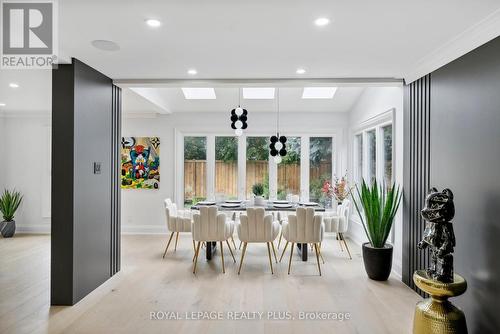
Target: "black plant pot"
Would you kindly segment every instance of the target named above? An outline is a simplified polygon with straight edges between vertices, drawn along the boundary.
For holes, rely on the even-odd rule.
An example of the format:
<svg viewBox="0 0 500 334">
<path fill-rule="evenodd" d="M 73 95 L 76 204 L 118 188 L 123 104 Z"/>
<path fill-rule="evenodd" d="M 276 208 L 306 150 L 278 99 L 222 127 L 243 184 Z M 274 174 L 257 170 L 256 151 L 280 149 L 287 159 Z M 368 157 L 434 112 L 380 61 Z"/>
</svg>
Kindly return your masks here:
<svg viewBox="0 0 500 334">
<path fill-rule="evenodd" d="M 382 248 L 376 248 L 372 247 L 370 243 L 364 243 L 362 246 L 362 250 L 363 258 L 365 269 L 370 279 L 380 281 L 384 281 L 388 279 L 391 272 L 392 267 L 392 263 L 393 249 L 392 245 L 387 244 Z"/>
<path fill-rule="evenodd" d="M 4 238 L 8 238 L 12 237 L 15 233 L 16 228 L 15 221 L 13 220 L 11 221 L 6 221 L 2 222 L 1 227 L 1 233 Z"/>
</svg>

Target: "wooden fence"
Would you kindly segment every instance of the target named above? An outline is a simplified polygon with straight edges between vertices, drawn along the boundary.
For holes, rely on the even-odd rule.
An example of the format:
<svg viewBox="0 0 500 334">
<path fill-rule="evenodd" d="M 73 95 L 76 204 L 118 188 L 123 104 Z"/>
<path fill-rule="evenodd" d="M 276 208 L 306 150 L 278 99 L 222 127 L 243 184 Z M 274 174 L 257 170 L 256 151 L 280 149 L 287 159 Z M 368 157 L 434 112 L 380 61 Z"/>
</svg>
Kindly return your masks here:
<svg viewBox="0 0 500 334">
<path fill-rule="evenodd" d="M 195 198 L 202 198 L 206 197 L 206 180 L 207 164 L 205 160 L 188 160 L 184 162 L 184 174 L 185 196 L 187 200 Z M 216 161 L 215 170 L 215 192 L 224 194 L 229 197 L 237 197 L 238 193 L 237 185 L 238 169 L 237 162 L 232 162 Z M 300 194 L 300 163 L 293 164 L 282 164 L 278 165 L 278 191 L 282 191 L 289 193 Z M 246 190 L 247 194 L 251 194 L 251 188 L 256 183 L 263 183 L 268 182 L 268 172 L 269 165 L 268 161 L 247 161 L 246 168 Z M 328 162 L 323 162 L 316 166 L 311 166 L 310 171 L 310 179 L 318 179 L 323 175 L 327 174 L 331 175 L 332 164 Z"/>
</svg>

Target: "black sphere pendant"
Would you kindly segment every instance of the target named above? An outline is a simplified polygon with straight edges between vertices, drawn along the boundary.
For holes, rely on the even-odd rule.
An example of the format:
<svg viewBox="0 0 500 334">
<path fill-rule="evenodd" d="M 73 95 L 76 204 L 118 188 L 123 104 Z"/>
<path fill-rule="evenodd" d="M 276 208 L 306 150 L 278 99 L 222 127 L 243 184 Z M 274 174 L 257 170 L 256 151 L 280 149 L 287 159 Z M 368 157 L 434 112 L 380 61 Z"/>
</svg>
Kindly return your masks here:
<svg viewBox="0 0 500 334">
<path fill-rule="evenodd" d="M 231 128 L 235 130 L 236 135 L 241 136 L 242 132 L 242 130 L 246 129 L 248 126 L 247 122 L 248 116 L 247 118 L 248 113 L 246 109 L 244 109 L 239 106 L 236 108 L 231 110 L 231 114 L 230 118 L 231 122 Z"/>
<path fill-rule="evenodd" d="M 282 156 L 286 156 L 287 153 L 286 148 L 286 143 L 287 139 L 286 136 L 279 136 L 279 132 L 276 136 L 274 135 L 270 137 L 270 140 L 271 144 L 269 145 L 270 149 L 270 155 L 274 157 L 279 155 Z M 276 147 L 277 145 L 278 143 L 278 148 Z"/>
</svg>

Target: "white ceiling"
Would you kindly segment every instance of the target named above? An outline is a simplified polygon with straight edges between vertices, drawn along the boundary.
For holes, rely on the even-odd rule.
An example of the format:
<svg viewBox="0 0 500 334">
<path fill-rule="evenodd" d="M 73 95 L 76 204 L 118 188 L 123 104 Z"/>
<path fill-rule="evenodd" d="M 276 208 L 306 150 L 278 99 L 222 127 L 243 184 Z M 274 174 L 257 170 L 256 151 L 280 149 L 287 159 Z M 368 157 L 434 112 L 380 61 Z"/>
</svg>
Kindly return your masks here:
<svg viewBox="0 0 500 334">
<path fill-rule="evenodd" d="M 149 113 L 153 111 L 160 113 L 183 112 L 228 112 L 237 106 L 239 98 L 238 88 L 219 88 L 215 87 L 216 100 L 186 100 L 180 88 L 142 88 L 132 90 L 125 87 L 123 97 L 124 111 L 128 113 Z M 280 111 L 287 112 L 345 112 L 349 111 L 360 95 L 364 88 L 358 87 L 339 87 L 337 90 L 333 99 L 309 99 L 305 100 L 301 98 L 303 89 L 298 87 L 291 88 L 280 88 L 279 92 L 280 100 Z M 250 100 L 241 98 L 241 106 L 253 112 L 271 112 L 277 110 L 277 99 L 269 100 Z M 148 100 L 148 105 L 145 105 L 139 101 L 143 95 Z"/>
<path fill-rule="evenodd" d="M 496 0 L 423 0 L 417 1 L 383 0 L 376 1 L 368 0 L 351 1 L 339 0 L 251 0 L 150 0 L 146 1 L 120 0 L 60 0 L 59 5 L 59 45 L 62 58 L 76 57 L 114 79 L 135 79 L 145 82 L 149 79 L 236 79 L 242 81 L 250 79 L 391 78 L 415 78 L 433 69 L 500 34 L 500 1 Z M 6 103 L 7 107 L 0 107 L 0 112 L 47 112 L 51 105 L 51 84 L 49 71 L 24 71 L 0 70 L 0 103 Z M 179 98 L 179 91 L 164 92 L 162 87 L 156 94 L 158 99 L 167 100 L 159 107 L 125 91 L 126 111 L 150 110 L 155 112 L 209 110 L 226 110 L 234 99 L 234 94 L 221 92 L 216 102 L 186 101 Z M 289 99 L 283 97 L 283 108 L 293 111 L 316 110 L 345 111 L 356 97 L 355 89 L 349 91 L 341 87 L 332 101 L 303 101 L 298 98 L 299 94 L 290 88 Z M 120 45 L 120 51 L 106 52 L 92 47 L 91 40 L 113 40 Z M 149 28 L 144 21 L 147 17 L 161 20 L 162 26 L 157 29 Z M 324 28 L 312 24 L 317 17 L 328 17 L 332 23 Z M 265 110 L 270 107 L 261 101 L 253 101 L 255 109 Z M 199 73 L 192 77 L 185 72 L 194 67 Z M 306 68 L 306 73 L 301 75 L 294 73 L 298 67 Z M 18 82 L 21 88 L 13 89 L 7 86 L 11 82 Z"/>
<path fill-rule="evenodd" d="M 347 1 L 343 0 L 209 0 L 155 0 L 143 1 L 121 0 L 59 0 L 60 16 L 60 44 L 63 55 L 76 57 L 115 79 L 192 78 L 185 72 L 192 67 L 198 70 L 197 78 L 337 78 L 350 77 L 403 78 L 424 59 L 485 20 L 500 8 L 500 1 L 496 0 L 422 0 L 418 1 L 378 0 Z M 113 40 L 122 48 L 116 52 L 99 51 L 89 44 L 95 39 Z M 317 27 L 313 23 L 318 16 L 331 18 L 331 24 L 325 27 Z M 163 25 L 155 30 L 144 23 L 146 18 L 160 19 Z M 299 66 L 308 71 L 302 76 L 295 73 Z"/>
</svg>

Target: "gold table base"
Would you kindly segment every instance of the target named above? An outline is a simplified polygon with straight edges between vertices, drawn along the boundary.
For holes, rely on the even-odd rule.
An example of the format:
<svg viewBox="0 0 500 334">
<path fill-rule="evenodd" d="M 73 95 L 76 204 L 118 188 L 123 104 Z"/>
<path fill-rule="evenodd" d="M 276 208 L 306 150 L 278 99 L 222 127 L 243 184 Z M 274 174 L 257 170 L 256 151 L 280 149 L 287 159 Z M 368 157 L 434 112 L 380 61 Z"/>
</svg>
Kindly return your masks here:
<svg viewBox="0 0 500 334">
<path fill-rule="evenodd" d="M 427 274 L 425 270 L 419 270 L 414 272 L 413 279 L 416 285 L 432 297 L 423 300 L 416 305 L 414 317 L 413 330 L 413 334 L 444 334 L 467 333 L 466 319 L 464 313 L 458 308 L 448 301 L 448 298 L 461 295 L 467 290 L 467 284 L 464 278 L 454 273 L 454 281 L 451 283 L 444 283 L 431 279 Z"/>
</svg>

